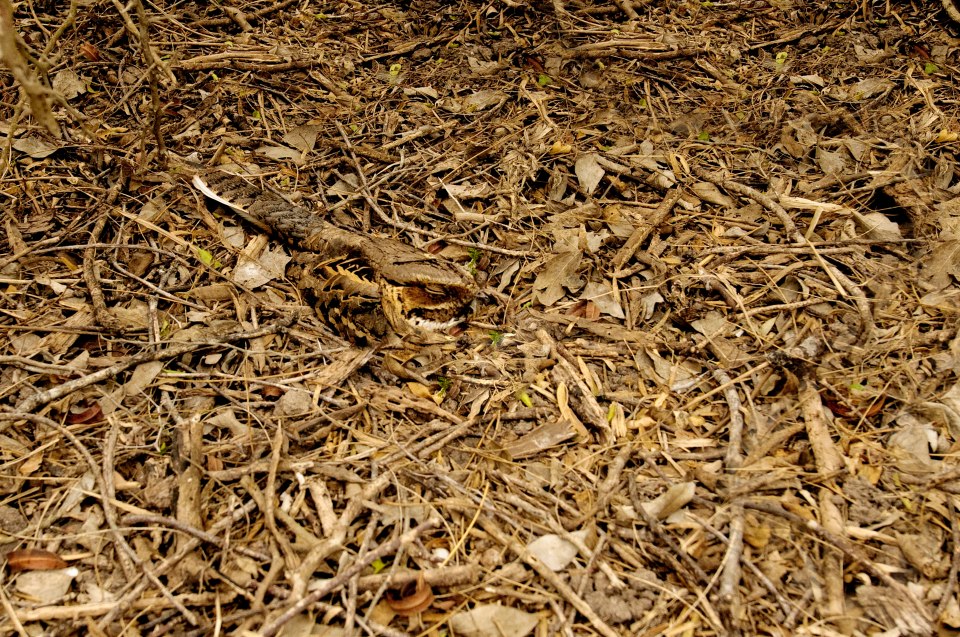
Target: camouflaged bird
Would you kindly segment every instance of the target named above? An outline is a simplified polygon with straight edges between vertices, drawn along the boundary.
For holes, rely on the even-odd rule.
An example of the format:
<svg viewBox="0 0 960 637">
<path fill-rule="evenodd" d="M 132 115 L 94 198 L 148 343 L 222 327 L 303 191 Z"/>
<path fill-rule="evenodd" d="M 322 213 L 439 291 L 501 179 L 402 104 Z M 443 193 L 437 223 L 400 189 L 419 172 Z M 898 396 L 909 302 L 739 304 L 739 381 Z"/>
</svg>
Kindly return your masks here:
<svg viewBox="0 0 960 637">
<path fill-rule="evenodd" d="M 319 313 L 354 340 L 365 341 L 380 339 L 391 331 L 401 336 L 416 335 L 425 336 L 443 332 L 467 319 L 472 311 L 478 288 L 473 278 L 464 268 L 397 240 L 371 236 L 339 227 L 317 215 L 307 207 L 290 201 L 279 193 L 263 185 L 257 176 L 231 174 L 217 169 L 196 173 L 192 179 L 193 186 L 208 198 L 221 204 L 260 229 L 276 235 L 301 252 L 288 273 L 316 306 Z"/>
</svg>

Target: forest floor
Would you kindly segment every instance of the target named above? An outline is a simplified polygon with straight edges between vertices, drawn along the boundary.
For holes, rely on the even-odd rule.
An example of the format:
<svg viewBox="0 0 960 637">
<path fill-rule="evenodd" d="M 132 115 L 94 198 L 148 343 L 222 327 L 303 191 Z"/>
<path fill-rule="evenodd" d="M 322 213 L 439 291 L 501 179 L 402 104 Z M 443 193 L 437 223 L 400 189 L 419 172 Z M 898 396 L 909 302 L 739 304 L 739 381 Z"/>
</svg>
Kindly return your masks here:
<svg viewBox="0 0 960 637">
<path fill-rule="evenodd" d="M 939 3 L 754 0 L 731 2 L 441 0 L 142 4 L 27 2 L 12 7 L 3 0 L 3 53 L 13 72 L 2 75 L 0 308 L 0 593 L 2 635 L 115 635 L 932 635 L 960 631 L 957 577 L 960 564 L 960 404 L 958 327 L 960 250 L 958 43 Z M 255 167 L 340 226 L 405 242 L 467 268 L 480 288 L 474 315 L 458 332 L 433 342 L 394 338 L 359 347 L 315 313 L 283 270 L 291 248 L 203 201 L 176 169 L 185 163 Z"/>
</svg>

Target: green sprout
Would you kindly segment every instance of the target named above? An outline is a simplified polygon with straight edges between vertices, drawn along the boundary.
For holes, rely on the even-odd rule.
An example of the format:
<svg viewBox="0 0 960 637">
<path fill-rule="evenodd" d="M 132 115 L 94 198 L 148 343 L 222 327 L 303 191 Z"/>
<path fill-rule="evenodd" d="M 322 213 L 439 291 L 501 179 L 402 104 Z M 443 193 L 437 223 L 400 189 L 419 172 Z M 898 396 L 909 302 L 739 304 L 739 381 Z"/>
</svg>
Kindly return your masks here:
<svg viewBox="0 0 960 637">
<path fill-rule="evenodd" d="M 497 331 L 490 331 L 489 336 L 491 341 L 491 345 L 496 348 L 500 346 L 503 342 L 504 336 L 503 332 Z"/>
<path fill-rule="evenodd" d="M 196 248 L 197 256 L 202 263 L 208 266 L 216 269 L 221 267 L 222 265 L 213 255 L 211 252 L 201 248 Z"/>
<path fill-rule="evenodd" d="M 473 275 L 477 275 L 477 265 L 479 261 L 481 254 L 480 250 L 476 248 L 471 248 L 467 251 L 470 257 L 470 261 L 466 265 L 467 270 Z"/>
<path fill-rule="evenodd" d="M 518 391 L 517 397 L 523 405 L 529 408 L 533 408 L 533 402 L 531 396 L 524 390 Z"/>
</svg>

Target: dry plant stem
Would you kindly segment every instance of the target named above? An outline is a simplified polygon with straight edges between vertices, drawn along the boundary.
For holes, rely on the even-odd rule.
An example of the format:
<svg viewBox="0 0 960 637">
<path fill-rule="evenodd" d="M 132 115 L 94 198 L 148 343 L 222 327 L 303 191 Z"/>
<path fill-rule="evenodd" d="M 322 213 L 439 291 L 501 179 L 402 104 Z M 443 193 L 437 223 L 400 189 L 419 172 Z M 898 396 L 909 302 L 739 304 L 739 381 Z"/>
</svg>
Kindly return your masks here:
<svg viewBox="0 0 960 637">
<path fill-rule="evenodd" d="M 91 614 L 107 613 L 98 623 L 98 626 L 103 629 L 110 625 L 121 613 L 129 608 L 139 608 L 142 602 L 139 598 L 149 584 L 146 579 L 140 579 L 136 584 L 129 585 L 129 590 L 118 600 L 99 605 L 104 609 L 100 612 Z M 230 514 L 217 522 L 207 531 L 213 535 L 226 529 L 239 520 L 250 514 L 256 507 L 256 502 L 250 501 L 233 510 Z M 168 557 L 155 568 L 154 573 L 159 577 L 165 574 L 187 556 L 191 554 L 202 542 L 198 539 L 192 539 L 184 545 L 178 553 L 172 556 Z"/>
<path fill-rule="evenodd" d="M 170 603 L 179 610 L 186 620 L 192 625 L 197 626 L 197 619 L 159 580 L 156 574 L 149 570 L 126 541 L 116 521 L 117 518 L 112 499 L 108 496 L 108 491 L 99 464 L 75 435 L 66 428 L 52 420 L 43 416 L 28 413 L 0 412 L 0 420 L 25 420 L 48 428 L 59 433 L 71 443 L 85 461 L 97 485 L 101 495 L 101 503 L 105 518 L 117 547 L 117 554 L 124 553 L 129 560 L 133 562 Z"/>
<path fill-rule="evenodd" d="M 535 557 L 528 552 L 525 547 L 502 531 L 491 518 L 484 514 L 478 521 L 481 529 L 513 553 L 531 568 L 569 603 L 586 618 L 597 632 L 606 637 L 618 637 L 619 633 L 606 623 L 582 597 L 578 596 L 573 589 L 556 574 Z"/>
<path fill-rule="evenodd" d="M 119 331 L 120 323 L 108 310 L 97 270 L 95 258 L 95 248 L 89 247 L 84 250 L 83 263 L 83 276 L 93 308 L 94 320 L 102 327 L 109 332 Z M 90 243 L 97 243 L 109 217 L 102 215 L 95 223 L 90 235 Z M 116 189 L 110 189 L 114 200 L 118 192 Z M 107 206 L 113 202 L 107 201 Z"/>
<path fill-rule="evenodd" d="M 799 396 L 804 421 L 819 473 L 823 477 L 832 475 L 843 468 L 843 461 L 833 442 L 823 416 L 823 406 L 813 378 L 807 378 L 801 381 Z M 844 614 L 843 569 L 842 555 L 830 551 L 824 555 L 823 574 L 827 600 L 826 617 L 840 617 Z M 833 493 L 830 488 L 821 486 L 819 495 L 821 520 L 825 530 L 836 535 L 841 535 L 845 532 L 842 515 L 833 500 Z"/>
<path fill-rule="evenodd" d="M 551 337 L 546 330 L 540 329 L 535 333 L 540 342 L 549 347 L 557 362 L 552 371 L 558 381 L 566 383 L 570 391 L 571 405 L 578 416 L 598 430 L 606 444 L 612 444 L 615 437 L 606 418 L 606 414 L 597 401 L 590 389 L 581 377 L 571 359 L 572 357 L 563 346 Z"/>
<path fill-rule="evenodd" d="M 149 27 L 147 17 L 141 0 L 132 0 L 137 13 L 141 50 L 147 70 L 151 95 L 152 113 L 152 124 L 154 136 L 157 147 L 157 157 L 162 168 L 166 163 L 166 147 L 161 128 L 161 117 L 162 109 L 160 101 L 157 73 L 157 68 L 163 64 L 154 51 L 150 42 Z"/>
<path fill-rule="evenodd" d="M 120 426 L 119 419 L 115 417 L 109 418 L 110 428 L 103 447 L 103 452 L 101 457 L 102 471 L 105 492 L 104 497 L 112 503 L 116 498 L 116 492 L 114 480 L 114 461 Z M 128 581 L 132 581 L 135 577 L 136 573 L 133 563 L 121 552 L 118 556 L 123 572 Z M 116 518 L 113 523 L 117 523 Z"/>
<path fill-rule="evenodd" d="M 770 196 L 753 188 L 715 174 L 696 166 L 691 166 L 693 173 L 703 179 L 723 188 L 728 191 L 751 199 L 773 213 L 783 226 L 789 238 L 794 244 L 808 247 L 827 274 L 840 287 L 839 292 L 852 296 L 860 315 L 860 341 L 871 338 L 875 328 L 870 304 L 862 290 L 838 269 L 825 261 L 818 252 L 797 229 L 788 212 Z"/>
<path fill-rule="evenodd" d="M 116 259 L 110 258 L 110 265 L 118 272 L 141 284 L 145 287 L 151 290 L 157 295 L 173 303 L 180 304 L 194 309 L 200 311 L 205 311 L 208 309 L 204 306 L 190 301 L 180 297 L 165 290 L 161 287 L 128 271 Z"/>
<path fill-rule="evenodd" d="M 66 605 L 17 610 L 17 619 L 22 622 L 34 622 L 39 621 L 52 622 L 57 621 L 66 622 L 82 618 L 88 618 L 102 616 L 117 609 L 119 603 L 112 600 L 106 602 Z M 154 596 L 142 599 L 137 599 L 123 606 L 121 610 L 148 611 L 155 611 L 174 608 L 168 600 Z M 187 603 L 199 606 L 211 606 L 215 600 L 215 595 L 207 593 L 183 595 L 178 598 Z M 101 625 L 102 620 L 91 628 L 84 626 L 93 634 L 108 634 Z"/>
<path fill-rule="evenodd" d="M 758 580 L 777 601 L 784 616 L 785 617 L 789 616 L 793 609 L 791 602 L 783 596 L 770 579 L 753 561 L 745 558 L 741 558 L 742 561 Z M 697 518 L 697 522 L 707 530 L 711 535 L 724 544 L 729 544 L 730 539 L 703 519 Z"/>
<path fill-rule="evenodd" d="M 561 526 L 554 516 L 547 511 L 514 494 L 504 494 L 503 502 L 510 504 L 521 510 L 525 511 L 534 519 L 542 520 L 550 531 L 575 547 L 581 555 L 591 561 L 595 560 L 596 552 L 588 547 L 583 540 L 571 534 Z M 622 580 L 612 569 L 605 560 L 598 561 L 598 567 L 608 579 L 610 587 L 617 589 L 623 589 L 626 585 Z"/>
<path fill-rule="evenodd" d="M 630 20 L 636 20 L 640 18 L 639 14 L 637 13 L 632 4 L 631 0 L 615 0 L 616 3 L 626 15 Z"/>
<path fill-rule="evenodd" d="M 12 3 L 8 0 L 0 0 L 0 57 L 9 69 L 29 102 L 34 118 L 52 134 L 58 138 L 62 137 L 62 132 L 52 112 L 49 99 L 52 91 L 42 85 L 37 76 L 29 66 L 17 43 L 16 28 Z"/>
<path fill-rule="evenodd" d="M 245 14 L 253 18 L 258 18 L 283 9 L 291 5 L 295 4 L 297 0 L 280 0 L 280 1 L 266 7 Z M 190 23 L 191 28 L 201 26 L 205 27 L 216 26 L 226 26 L 236 21 L 232 17 L 225 18 L 213 18 L 197 20 Z"/>
<path fill-rule="evenodd" d="M 292 316 L 280 319 L 274 324 L 258 329 L 245 332 L 234 332 L 226 334 L 221 338 L 201 343 L 187 343 L 172 345 L 160 351 L 145 351 L 129 357 L 124 361 L 74 380 L 69 381 L 25 399 L 16 407 L 15 412 L 30 413 L 44 405 L 57 400 L 73 392 L 116 376 L 126 370 L 145 362 L 173 358 L 207 347 L 230 343 L 240 340 L 247 340 L 279 332 L 294 322 L 297 318 Z"/>
<path fill-rule="evenodd" d="M 416 540 L 429 531 L 440 526 L 442 521 L 434 518 L 422 523 L 416 527 L 381 545 L 376 549 L 365 555 L 361 556 L 351 565 L 334 577 L 324 581 L 319 587 L 294 604 L 275 620 L 261 629 L 258 633 L 263 637 L 273 637 L 291 620 L 313 604 L 340 587 L 375 561 L 398 551 L 400 547 L 405 546 Z"/>
<path fill-rule="evenodd" d="M 832 440 L 829 429 L 823 417 L 823 407 L 821 399 L 812 379 L 804 379 L 801 383 L 799 394 L 803 418 L 806 426 L 806 430 L 816 462 L 820 476 L 831 475 L 843 467 L 843 461 Z"/>
<path fill-rule="evenodd" d="M 935 614 L 938 618 L 943 616 L 957 586 L 957 576 L 960 571 L 960 530 L 954 498 L 947 496 L 947 507 L 949 515 L 951 528 L 952 552 L 951 566 L 942 595 Z"/>
<path fill-rule="evenodd" d="M 282 534 L 276 524 L 277 510 L 275 506 L 279 498 L 276 492 L 277 477 L 280 460 L 284 447 L 285 438 L 281 420 L 278 420 L 271 447 L 271 461 L 264 490 L 260 493 L 259 503 L 265 519 L 265 523 L 284 556 L 284 560 L 288 569 L 294 570 L 299 564 L 297 557 L 286 536 Z M 251 479 L 248 486 L 255 487 Z"/>
<path fill-rule="evenodd" d="M 825 546 L 834 548 L 846 556 L 850 561 L 858 563 L 873 577 L 881 581 L 888 587 L 903 597 L 924 619 L 929 620 L 929 614 L 922 602 L 915 597 L 909 588 L 895 579 L 883 568 L 876 565 L 866 553 L 844 535 L 836 534 L 827 530 L 815 520 L 809 520 L 785 510 L 780 504 L 771 502 L 746 500 L 742 503 L 745 508 L 770 514 L 784 519 L 813 534 L 823 541 Z"/>
<path fill-rule="evenodd" d="M 54 49 L 62 36 L 68 29 L 74 25 L 78 10 L 78 0 L 71 0 L 67 16 L 54 33 L 50 37 L 45 46 L 41 56 L 44 60 L 44 66 L 46 67 L 48 63 L 46 59 Z"/>
<path fill-rule="evenodd" d="M 392 474 L 384 473 L 364 487 L 362 491 L 350 499 L 338 519 L 335 527 L 327 537 L 317 543 L 303 558 L 298 569 L 292 579 L 293 584 L 292 591 L 293 596 L 298 598 L 305 594 L 307 586 L 320 564 L 336 551 L 342 549 L 348 532 L 355 519 L 367 507 L 364 503 L 375 499 L 392 482 Z"/>
<path fill-rule="evenodd" d="M 634 442 L 625 442 L 614 459 L 607 467 L 607 475 L 599 486 L 598 493 L 600 497 L 594 510 L 602 512 L 606 510 L 612 497 L 618 493 L 618 488 L 622 474 L 628 462 L 633 458 L 636 446 Z"/>
<path fill-rule="evenodd" d="M 477 563 L 459 566 L 441 567 L 435 569 L 423 570 L 398 569 L 389 573 L 364 576 L 357 579 L 358 591 L 371 591 L 383 588 L 396 590 L 415 584 L 420 580 L 432 587 L 452 587 L 478 583 L 484 575 L 483 570 Z"/>
<path fill-rule="evenodd" d="M 744 513 L 742 505 L 735 503 L 731 506 L 729 536 L 727 550 L 724 555 L 719 590 L 720 599 L 725 605 L 731 625 L 736 626 L 739 622 L 742 601 L 738 593 L 738 589 L 742 573 L 741 563 L 744 544 Z M 725 459 L 725 468 L 731 482 L 731 488 L 735 489 L 739 479 L 738 473 L 742 465 L 742 440 L 744 423 L 739 395 L 737 393 L 736 386 L 724 371 L 717 369 L 713 373 L 716 380 L 726 388 L 724 394 L 730 416 L 728 435 L 729 442 Z"/>
<path fill-rule="evenodd" d="M 230 550 L 267 564 L 270 560 L 270 556 L 262 552 L 233 544 L 219 537 L 195 527 L 185 524 L 174 518 L 159 515 L 141 514 L 130 514 L 123 517 L 121 521 L 125 526 L 142 525 L 151 525 L 157 527 L 168 527 L 189 535 L 206 543 L 216 546 L 225 551 Z"/>
<path fill-rule="evenodd" d="M 452 430 L 438 432 L 418 442 L 412 447 L 406 446 L 386 457 L 383 461 L 384 465 L 402 456 L 408 456 L 412 453 L 418 460 L 424 460 L 430 457 L 439 450 L 445 447 L 453 441 L 463 436 L 472 430 L 475 424 L 475 420 L 468 420 L 454 426 Z"/>
<path fill-rule="evenodd" d="M 4 609 L 7 618 L 13 626 L 17 634 L 21 637 L 29 637 L 29 633 L 25 629 L 12 605 L 10 603 L 3 586 L 0 586 L 0 605 Z"/>
<path fill-rule="evenodd" d="M 685 580 L 690 579 L 690 574 L 699 582 L 705 584 L 709 582 L 711 578 L 689 554 L 665 531 L 659 521 L 648 512 L 646 508 L 642 506 L 643 502 L 638 493 L 635 476 L 631 473 L 628 484 L 631 502 L 649 529 L 670 551 L 664 553 L 670 556 L 671 565 L 677 573 Z M 687 582 L 688 589 L 693 590 L 693 582 Z"/>
<path fill-rule="evenodd" d="M 344 591 L 341 591 L 341 598 L 345 598 L 344 603 L 346 614 L 343 625 L 344 632 L 348 635 L 354 633 L 354 625 L 356 618 L 357 597 L 358 593 L 357 582 L 359 572 L 354 577 L 350 578 Z M 376 536 L 377 529 L 380 525 L 381 518 L 379 512 L 373 512 L 362 532 L 363 541 L 357 551 L 358 556 L 369 552 L 371 543 Z M 377 606 L 386 590 L 386 581 L 383 586 L 376 590 L 368 603 L 371 610 Z M 405 547 L 401 547 L 391 561 L 390 571 L 395 571 L 404 560 L 404 553 Z M 350 558 L 349 554 L 345 552 L 341 554 L 340 565 L 346 564 Z M 374 467 L 372 473 L 376 476 L 376 468 Z"/>
<path fill-rule="evenodd" d="M 623 268 L 634 256 L 651 234 L 659 228 L 671 213 L 682 194 L 679 189 L 674 189 L 667 192 L 656 209 L 651 219 L 635 229 L 631 235 L 615 255 L 612 262 L 614 270 L 613 277 L 619 277 Z"/>
</svg>

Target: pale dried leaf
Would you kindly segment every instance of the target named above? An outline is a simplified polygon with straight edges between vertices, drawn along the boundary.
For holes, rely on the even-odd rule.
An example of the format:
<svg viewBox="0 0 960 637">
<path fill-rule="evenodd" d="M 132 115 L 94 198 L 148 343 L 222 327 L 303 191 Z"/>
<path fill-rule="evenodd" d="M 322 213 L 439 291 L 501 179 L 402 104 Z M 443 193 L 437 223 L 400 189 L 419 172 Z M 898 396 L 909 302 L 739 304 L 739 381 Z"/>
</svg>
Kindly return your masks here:
<svg viewBox="0 0 960 637">
<path fill-rule="evenodd" d="M 902 470 L 909 473 L 922 473 L 935 470 L 936 463 L 932 460 L 930 453 L 931 441 L 936 442 L 936 433 L 928 422 L 921 421 L 910 413 L 903 413 L 896 420 L 897 427 L 888 440 L 887 447 L 897 458 L 897 466 Z"/>
<path fill-rule="evenodd" d="M 299 164 L 303 162 L 303 153 L 296 149 L 288 146 L 272 145 L 263 145 L 257 149 L 256 153 L 273 160 L 280 161 L 289 160 Z"/>
<path fill-rule="evenodd" d="M 854 212 L 853 217 L 864 237 L 872 240 L 883 241 L 895 241 L 902 238 L 899 225 L 880 212 L 873 212 L 865 214 Z"/>
<path fill-rule="evenodd" d="M 275 279 L 283 277 L 287 265 L 292 258 L 282 249 L 276 249 L 266 248 L 255 261 L 244 257 L 233 272 L 232 279 L 235 283 L 252 289 L 256 289 Z"/>
<path fill-rule="evenodd" d="M 54 76 L 52 82 L 52 89 L 69 101 L 86 92 L 86 85 L 76 72 L 68 68 L 66 68 L 57 72 Z"/>
<path fill-rule="evenodd" d="M 538 538 L 527 545 L 528 552 L 537 558 L 548 568 L 554 571 L 560 571 L 567 567 L 577 554 L 578 550 L 573 543 L 555 534 L 547 534 Z M 582 529 L 569 534 L 583 541 L 587 537 L 588 530 Z"/>
<path fill-rule="evenodd" d="M 15 586 L 18 593 L 40 604 L 52 604 L 62 600 L 69 590 L 73 580 L 80 573 L 76 567 L 69 567 L 64 569 L 41 571 L 29 571 L 22 573 L 17 577 Z"/>
<path fill-rule="evenodd" d="M 607 283 L 590 281 L 586 284 L 579 298 L 582 300 L 588 300 L 594 303 L 602 314 L 606 314 L 618 319 L 625 319 L 625 314 L 620 304 L 613 294 L 611 286 Z"/>
<path fill-rule="evenodd" d="M 566 294 L 566 289 L 573 291 L 578 289 L 584 284 L 577 274 L 583 254 L 577 251 L 571 251 L 557 254 L 546 262 L 535 280 L 533 285 L 537 301 L 547 307 L 552 306 Z"/>
<path fill-rule="evenodd" d="M 538 622 L 537 616 L 511 607 L 502 606 L 498 604 L 490 604 L 476 607 L 469 611 L 455 614 L 450 619 L 450 624 L 457 634 L 466 637 L 523 637 L 532 633 Z"/>
<path fill-rule="evenodd" d="M 695 493 L 696 482 L 684 482 L 672 486 L 663 494 L 652 501 L 641 504 L 648 514 L 660 520 L 664 519 L 685 506 L 692 500 Z"/>
<path fill-rule="evenodd" d="M 576 161 L 574 167 L 581 189 L 588 194 L 593 194 L 604 175 L 605 171 L 600 165 L 598 161 L 598 157 L 596 153 L 586 153 L 579 156 Z"/>
<path fill-rule="evenodd" d="M 16 140 L 13 144 L 13 148 L 18 151 L 26 154 L 35 159 L 41 159 L 52 155 L 59 147 L 48 143 L 41 139 L 34 137 L 24 137 Z"/>
<path fill-rule="evenodd" d="M 305 154 L 312 152 L 315 146 L 319 131 L 322 129 L 319 125 L 306 124 L 295 127 L 283 136 L 283 142 L 289 146 L 296 149 Z"/>
<path fill-rule="evenodd" d="M 735 203 L 732 198 L 725 194 L 714 184 L 710 182 L 701 181 L 695 183 L 691 186 L 691 190 L 697 197 L 706 202 L 728 208 L 733 208 Z"/>
</svg>

